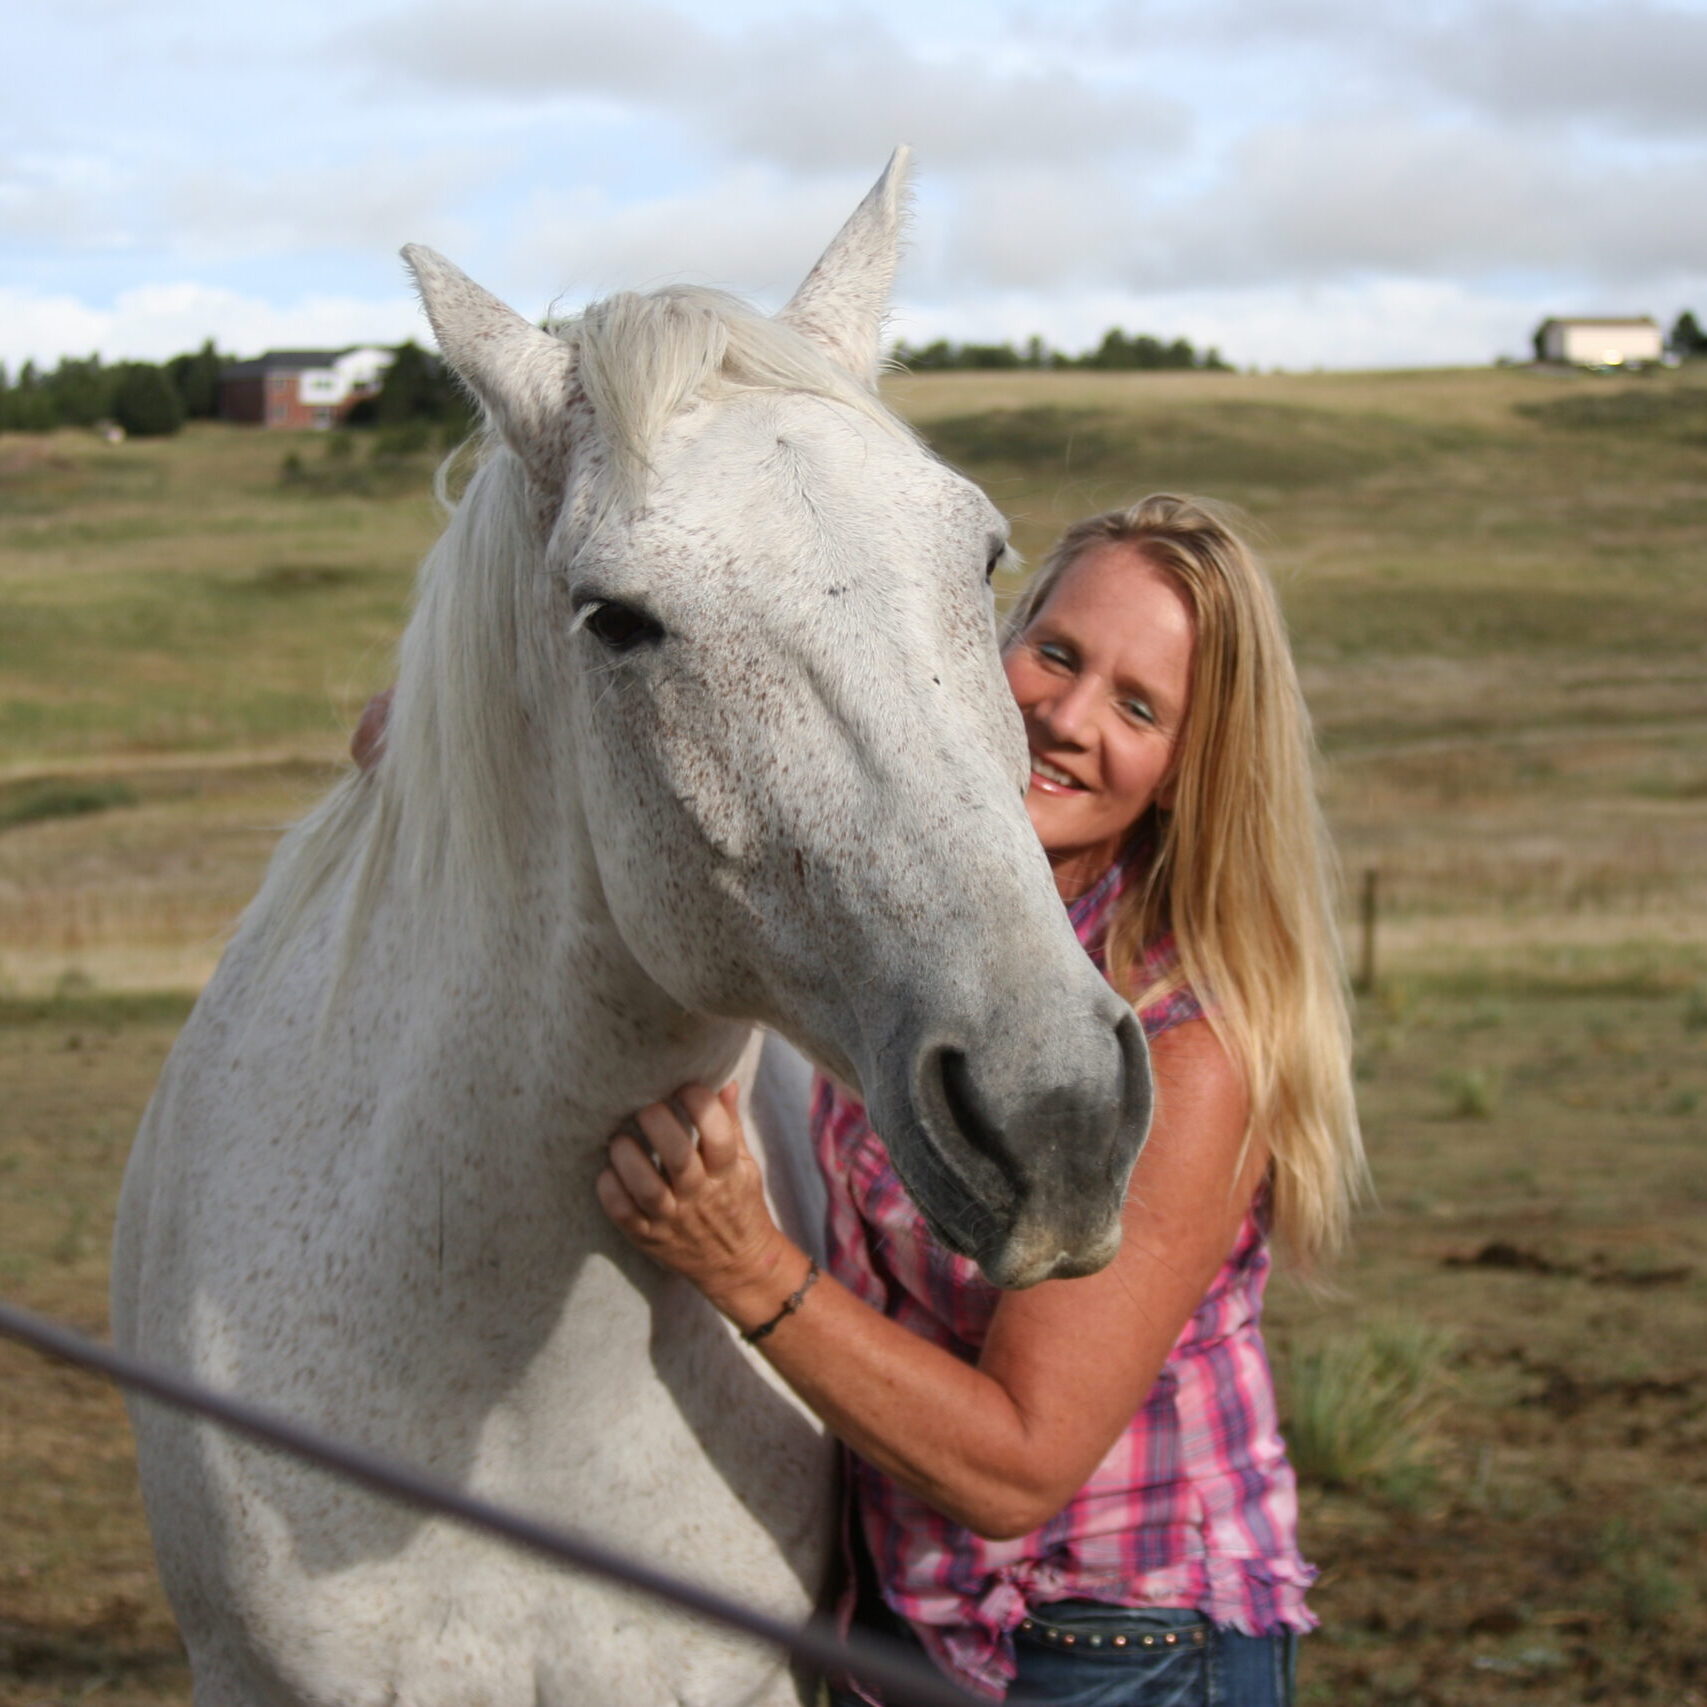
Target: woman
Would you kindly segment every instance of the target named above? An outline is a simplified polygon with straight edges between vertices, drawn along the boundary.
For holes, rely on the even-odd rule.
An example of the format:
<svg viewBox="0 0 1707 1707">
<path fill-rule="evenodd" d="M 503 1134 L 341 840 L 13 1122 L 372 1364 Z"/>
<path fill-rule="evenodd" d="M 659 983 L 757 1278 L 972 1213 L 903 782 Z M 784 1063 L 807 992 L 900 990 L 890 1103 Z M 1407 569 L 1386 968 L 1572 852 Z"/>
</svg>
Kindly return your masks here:
<svg viewBox="0 0 1707 1707">
<path fill-rule="evenodd" d="M 637 1247 L 690 1280 L 755 1343 L 849 1449 L 866 1566 L 861 1619 L 912 1634 L 940 1666 L 976 1693 L 1072 1703 L 1226 1702 L 1251 1707 L 1290 1701 L 1294 1636 L 1310 1626 L 1294 1499 L 1258 1325 L 1272 1227 L 1306 1264 L 1338 1241 L 1363 1167 L 1350 1089 L 1348 1029 L 1311 780 L 1307 722 L 1272 592 L 1243 544 L 1202 504 L 1164 495 L 1075 525 L 1055 547 L 1009 620 L 1003 658 L 1033 756 L 1027 805 L 1080 938 L 1115 986 L 1132 998 L 1150 1041 L 1158 1110 L 1127 1199 L 1122 1251 L 1103 1273 L 1003 1295 L 931 1239 L 851 1094 L 820 1081 L 813 1130 L 832 1199 L 825 1275 L 772 1223 L 729 1096 L 693 1085 L 636 1116 L 647 1145 L 619 1135 L 597 1186 L 600 1204 Z"/>
</svg>

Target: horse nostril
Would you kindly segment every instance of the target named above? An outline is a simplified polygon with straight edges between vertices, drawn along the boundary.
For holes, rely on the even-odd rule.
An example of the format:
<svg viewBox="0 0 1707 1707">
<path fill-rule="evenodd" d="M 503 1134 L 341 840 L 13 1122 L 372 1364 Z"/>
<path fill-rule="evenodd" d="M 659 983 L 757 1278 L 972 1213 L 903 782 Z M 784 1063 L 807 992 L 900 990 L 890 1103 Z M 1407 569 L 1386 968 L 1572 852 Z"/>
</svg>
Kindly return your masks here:
<svg viewBox="0 0 1707 1707">
<path fill-rule="evenodd" d="M 999 1125 L 989 1117 L 984 1107 L 965 1051 L 944 1047 L 939 1053 L 938 1065 L 946 1107 L 954 1126 L 976 1152 L 992 1160 L 1001 1160 L 1004 1154 Z"/>
</svg>

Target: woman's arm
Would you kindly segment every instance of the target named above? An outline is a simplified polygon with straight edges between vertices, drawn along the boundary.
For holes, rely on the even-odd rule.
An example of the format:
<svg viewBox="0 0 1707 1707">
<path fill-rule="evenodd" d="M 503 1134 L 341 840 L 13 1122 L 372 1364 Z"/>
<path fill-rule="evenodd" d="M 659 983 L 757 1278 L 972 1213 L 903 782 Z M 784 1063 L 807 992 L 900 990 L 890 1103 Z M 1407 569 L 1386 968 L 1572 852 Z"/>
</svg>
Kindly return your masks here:
<svg viewBox="0 0 1707 1707">
<path fill-rule="evenodd" d="M 1086 1480 L 1148 1395 L 1176 1339 L 1228 1254 L 1268 1157 L 1257 1145 L 1239 1166 L 1247 1104 L 1241 1080 L 1206 1021 L 1190 1021 L 1163 1034 L 1151 1047 L 1158 1111 L 1124 1208 L 1125 1237 L 1117 1258 L 1097 1276 L 1052 1282 L 1002 1297 L 977 1366 L 969 1365 L 872 1310 L 826 1275 L 760 1345 L 765 1355 L 836 1435 L 935 1509 L 990 1539 L 1023 1536 L 1054 1516 Z M 688 1278 L 744 1332 L 770 1319 L 805 1277 L 809 1260 L 773 1224 L 729 1098 L 691 1085 L 677 1098 L 700 1132 L 699 1145 L 663 1103 L 641 1113 L 641 1128 L 660 1158 L 661 1172 L 631 1137 L 615 1140 L 597 1191 L 605 1210 L 640 1249 Z"/>
</svg>

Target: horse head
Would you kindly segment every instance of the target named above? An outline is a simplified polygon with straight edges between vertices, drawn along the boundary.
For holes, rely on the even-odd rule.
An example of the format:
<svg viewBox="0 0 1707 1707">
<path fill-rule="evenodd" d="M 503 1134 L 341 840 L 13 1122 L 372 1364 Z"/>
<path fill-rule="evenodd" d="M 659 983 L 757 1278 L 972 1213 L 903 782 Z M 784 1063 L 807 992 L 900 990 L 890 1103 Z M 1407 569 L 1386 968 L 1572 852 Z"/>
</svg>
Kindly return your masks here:
<svg viewBox="0 0 1707 1707">
<path fill-rule="evenodd" d="M 990 579 L 1007 546 L 1007 526 L 980 491 L 929 453 L 876 397 L 881 328 L 896 260 L 905 162 L 899 154 L 779 316 L 766 317 L 714 292 L 683 288 L 612 299 L 551 332 L 530 324 L 429 250 L 406 250 L 445 357 L 476 395 L 510 455 L 537 556 L 528 726 L 553 749 L 607 911 L 635 961 L 682 1009 L 766 1023 L 862 1092 L 908 1189 L 942 1239 L 1005 1286 L 1094 1270 L 1114 1254 L 1126 1181 L 1147 1127 L 1150 1087 L 1140 1028 L 1079 949 L 1024 809 L 1026 742 L 999 665 Z"/>
</svg>

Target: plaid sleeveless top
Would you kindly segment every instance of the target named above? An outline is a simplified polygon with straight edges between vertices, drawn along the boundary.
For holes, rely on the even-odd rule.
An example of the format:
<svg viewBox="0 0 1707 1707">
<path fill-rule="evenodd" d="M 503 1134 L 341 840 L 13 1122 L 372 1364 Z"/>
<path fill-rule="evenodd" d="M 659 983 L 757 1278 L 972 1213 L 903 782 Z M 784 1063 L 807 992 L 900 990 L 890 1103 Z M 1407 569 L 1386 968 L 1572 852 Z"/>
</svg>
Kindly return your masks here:
<svg viewBox="0 0 1707 1707">
<path fill-rule="evenodd" d="M 1314 1628 L 1303 1594 L 1316 1573 L 1298 1553 L 1295 1481 L 1278 1431 L 1272 1380 L 1260 1334 L 1260 1308 L 1270 1264 L 1265 1194 L 1260 1191 L 1223 1266 L 1173 1348 L 1149 1398 L 1079 1493 L 1043 1528 L 1017 1541 L 991 1542 L 948 1520 L 851 1452 L 848 1456 L 855 1509 L 887 1604 L 909 1622 L 938 1665 L 973 1693 L 1003 1699 L 1015 1674 L 1012 1634 L 1031 1605 L 1073 1597 L 1126 1606 L 1190 1607 L 1249 1635 Z M 858 1099 L 821 1075 L 815 1087 L 811 1125 L 829 1194 L 828 1269 L 886 1317 L 975 1363 L 1001 1295 L 968 1260 L 941 1249 L 908 1199 Z M 1106 975 L 1103 945 L 1127 867 L 1119 865 L 1068 910 L 1080 940 Z M 1139 1013 L 1148 1038 L 1202 1015 L 1196 997 L 1184 988 Z M 1141 982 L 1171 970 L 1177 959 L 1171 934 L 1146 948 Z"/>
</svg>

